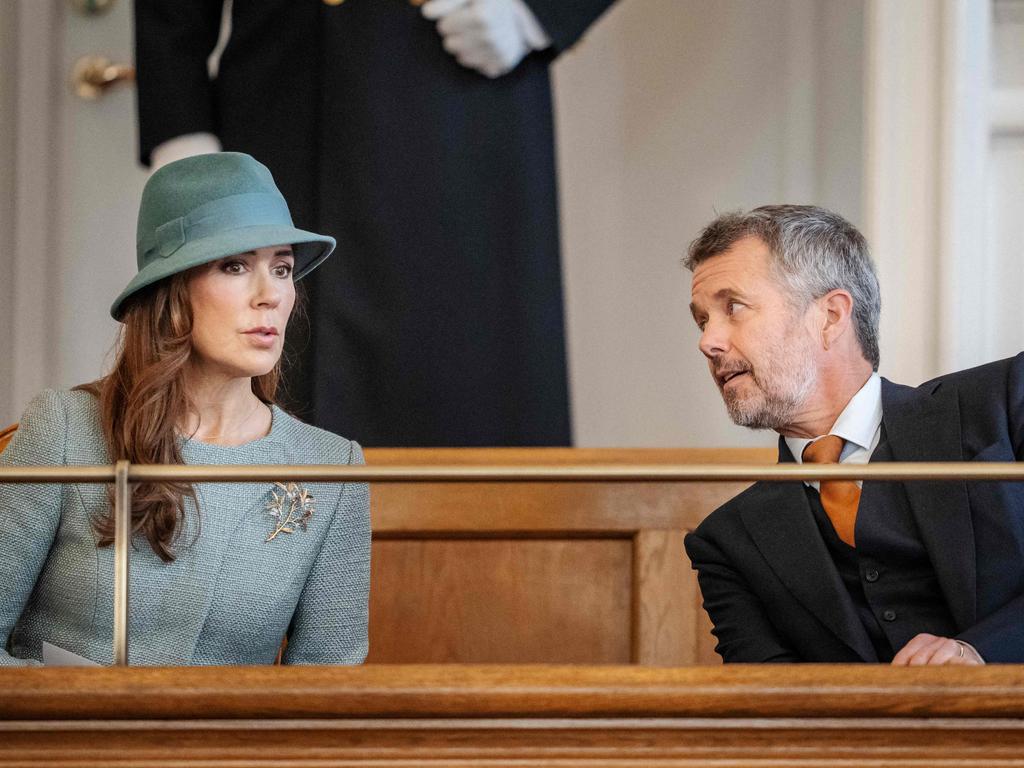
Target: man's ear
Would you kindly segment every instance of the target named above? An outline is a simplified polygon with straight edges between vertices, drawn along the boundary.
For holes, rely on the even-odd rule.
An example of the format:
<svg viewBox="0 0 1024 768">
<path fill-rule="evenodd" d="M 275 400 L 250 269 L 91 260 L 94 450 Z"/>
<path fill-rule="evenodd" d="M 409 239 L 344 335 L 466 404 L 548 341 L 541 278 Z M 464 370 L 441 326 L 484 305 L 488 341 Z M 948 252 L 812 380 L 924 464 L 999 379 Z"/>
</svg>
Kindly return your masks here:
<svg viewBox="0 0 1024 768">
<path fill-rule="evenodd" d="M 823 312 L 822 326 L 820 330 L 823 347 L 827 349 L 834 346 L 845 334 L 849 328 L 852 316 L 853 300 L 849 292 L 842 289 L 835 289 L 817 300 Z"/>
</svg>

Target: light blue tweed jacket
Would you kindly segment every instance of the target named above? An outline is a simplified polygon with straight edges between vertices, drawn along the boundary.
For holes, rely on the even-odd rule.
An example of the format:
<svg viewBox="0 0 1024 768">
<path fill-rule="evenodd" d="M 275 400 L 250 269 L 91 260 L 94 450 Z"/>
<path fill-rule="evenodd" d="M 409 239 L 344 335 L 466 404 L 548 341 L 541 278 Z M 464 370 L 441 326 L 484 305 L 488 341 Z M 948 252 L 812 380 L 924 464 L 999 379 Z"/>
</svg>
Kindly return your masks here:
<svg viewBox="0 0 1024 768">
<path fill-rule="evenodd" d="M 308 664 L 351 664 L 363 662 L 367 651 L 370 540 L 368 487 L 364 484 L 302 483 L 313 495 L 315 508 L 306 530 L 284 533 L 267 542 L 275 522 L 267 510 L 273 484 L 206 484 L 196 485 L 199 513 L 189 501 L 186 527 L 176 545 L 176 561 L 162 563 L 143 537 L 135 537 L 130 568 L 129 662 L 136 665 L 265 664 L 273 662 L 283 635 L 290 634 L 284 662 Z M 89 519 L 109 509 L 106 487 L 98 485 L 7 485 L 0 485 L 0 628 L 4 642 L 0 665 L 39 664 L 43 640 L 103 664 L 112 662 L 114 547 L 99 548 Z M 32 401 L 10 446 L 0 457 L 0 465 L 92 465 L 112 463 L 100 429 L 97 400 L 86 392 L 46 390 Z M 188 464 L 362 464 L 362 451 L 356 443 L 302 423 L 275 407 L 268 436 L 239 447 L 221 447 L 183 440 L 183 460 Z"/>
</svg>

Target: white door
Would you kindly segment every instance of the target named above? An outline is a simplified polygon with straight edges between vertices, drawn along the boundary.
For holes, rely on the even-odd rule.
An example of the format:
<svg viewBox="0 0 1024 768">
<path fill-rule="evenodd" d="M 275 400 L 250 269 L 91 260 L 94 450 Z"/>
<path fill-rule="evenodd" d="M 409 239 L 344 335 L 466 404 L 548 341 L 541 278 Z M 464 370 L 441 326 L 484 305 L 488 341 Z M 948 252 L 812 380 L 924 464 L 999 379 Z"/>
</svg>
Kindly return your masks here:
<svg viewBox="0 0 1024 768">
<path fill-rule="evenodd" d="M 8 290 L 11 300 L 7 402 L 0 401 L 0 422 L 14 421 L 28 400 L 43 387 L 69 387 L 101 376 L 118 327 L 108 314 L 109 305 L 134 273 L 135 215 L 146 174 L 137 162 L 133 87 L 129 84 L 114 85 L 95 101 L 82 100 L 69 83 L 76 60 L 85 55 L 103 55 L 114 63 L 132 63 L 131 4 L 128 0 L 114 0 L 105 13 L 87 14 L 77 6 L 104 5 L 100 0 L 16 0 L 16 63 L 16 108 L 6 127 L 14 126 L 15 193 L 13 208 L 13 253 Z"/>
</svg>

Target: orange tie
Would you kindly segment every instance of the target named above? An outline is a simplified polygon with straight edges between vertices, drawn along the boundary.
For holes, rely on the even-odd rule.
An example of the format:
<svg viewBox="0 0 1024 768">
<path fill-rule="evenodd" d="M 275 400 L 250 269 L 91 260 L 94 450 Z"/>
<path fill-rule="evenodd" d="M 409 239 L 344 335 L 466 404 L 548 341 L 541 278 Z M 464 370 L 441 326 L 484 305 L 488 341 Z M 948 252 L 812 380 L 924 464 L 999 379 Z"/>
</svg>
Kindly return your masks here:
<svg viewBox="0 0 1024 768">
<path fill-rule="evenodd" d="M 839 538 L 852 547 L 855 543 L 854 534 L 857 510 L 862 489 L 853 481 L 832 481 L 820 482 L 820 500 Z M 808 444 L 803 451 L 803 461 L 809 463 L 818 463 L 827 464 L 838 463 L 845 441 L 836 435 L 828 435 Z"/>
</svg>

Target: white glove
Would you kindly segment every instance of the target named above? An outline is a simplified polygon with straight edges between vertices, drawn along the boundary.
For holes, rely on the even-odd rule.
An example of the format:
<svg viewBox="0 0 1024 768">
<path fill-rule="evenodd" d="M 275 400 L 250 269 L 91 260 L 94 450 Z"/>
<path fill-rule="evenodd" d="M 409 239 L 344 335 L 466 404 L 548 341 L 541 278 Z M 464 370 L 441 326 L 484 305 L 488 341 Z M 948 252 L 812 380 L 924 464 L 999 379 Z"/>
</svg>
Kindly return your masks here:
<svg viewBox="0 0 1024 768">
<path fill-rule="evenodd" d="M 153 171 L 173 161 L 196 155 L 220 152 L 222 148 L 220 141 L 214 134 L 202 132 L 178 136 L 162 143 L 152 150 L 150 166 Z"/>
<path fill-rule="evenodd" d="M 533 13 L 523 0 L 430 0 L 421 7 L 424 18 L 437 22 L 437 29 L 443 40 L 443 46 L 462 65 L 476 70 L 487 77 L 496 78 L 514 69 L 525 55 L 535 50 L 542 50 L 550 46 L 552 42 Z"/>
</svg>

